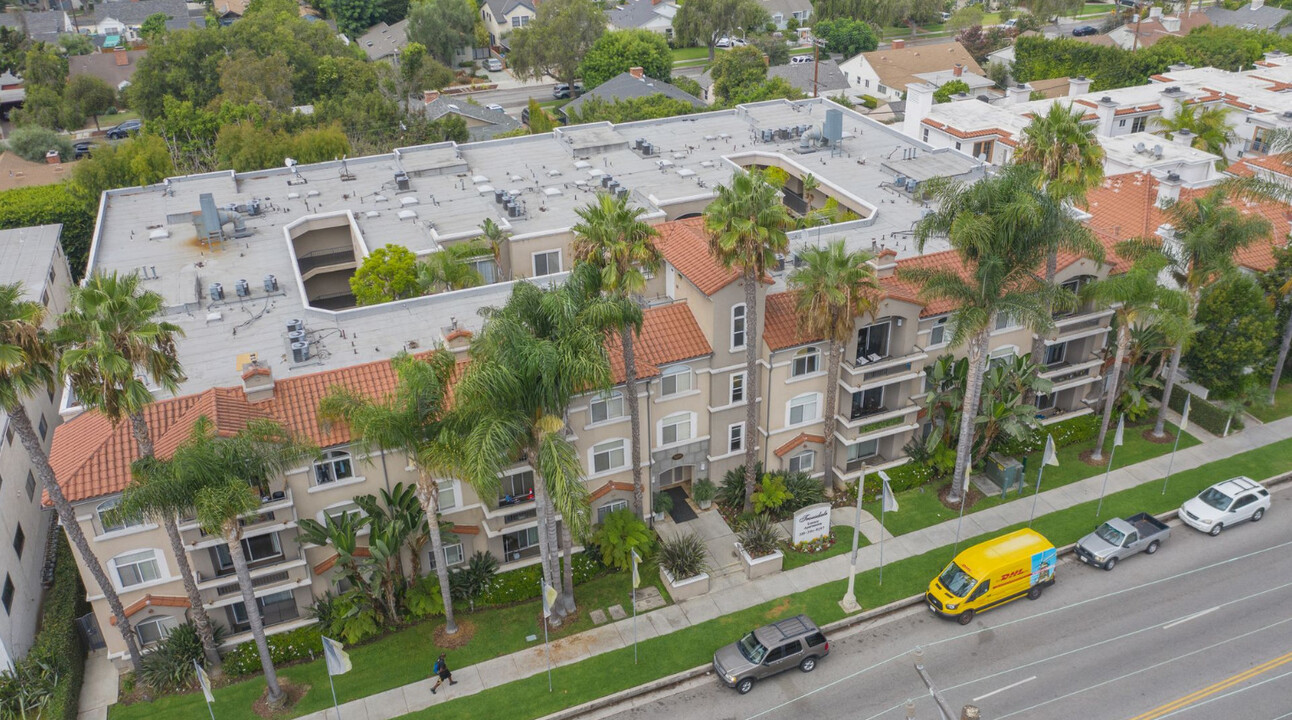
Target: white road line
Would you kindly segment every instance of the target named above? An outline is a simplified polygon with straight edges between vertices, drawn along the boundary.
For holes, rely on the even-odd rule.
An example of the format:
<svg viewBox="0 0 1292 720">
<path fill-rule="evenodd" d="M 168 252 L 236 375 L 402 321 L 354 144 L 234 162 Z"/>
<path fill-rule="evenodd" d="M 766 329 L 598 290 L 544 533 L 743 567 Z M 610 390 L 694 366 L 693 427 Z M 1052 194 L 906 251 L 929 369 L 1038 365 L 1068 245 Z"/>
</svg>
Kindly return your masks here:
<svg viewBox="0 0 1292 720">
<path fill-rule="evenodd" d="M 1167 630 L 1176 626 L 1203 616 L 1220 609 L 1220 606 L 1216 606 L 1184 617 L 1162 626 L 1160 629 Z"/>
<path fill-rule="evenodd" d="M 973 698 L 973 702 L 978 702 L 1002 692 L 1006 691 L 1037 679 L 1036 675 L 1027 678 L 977 697 Z"/>
</svg>

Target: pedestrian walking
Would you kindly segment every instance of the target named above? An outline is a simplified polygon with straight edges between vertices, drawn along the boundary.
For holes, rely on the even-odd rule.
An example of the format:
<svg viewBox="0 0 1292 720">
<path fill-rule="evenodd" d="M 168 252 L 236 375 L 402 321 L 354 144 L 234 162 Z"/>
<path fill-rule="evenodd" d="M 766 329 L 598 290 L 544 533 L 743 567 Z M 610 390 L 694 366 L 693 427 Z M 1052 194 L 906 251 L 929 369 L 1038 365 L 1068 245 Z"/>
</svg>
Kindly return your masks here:
<svg viewBox="0 0 1292 720">
<path fill-rule="evenodd" d="M 432 694 L 435 694 L 438 688 L 447 680 L 451 686 L 457 683 L 452 679 L 452 675 L 446 661 L 446 656 L 443 652 L 437 659 L 433 667 L 433 674 L 439 676 L 435 684 L 431 689 Z"/>
</svg>

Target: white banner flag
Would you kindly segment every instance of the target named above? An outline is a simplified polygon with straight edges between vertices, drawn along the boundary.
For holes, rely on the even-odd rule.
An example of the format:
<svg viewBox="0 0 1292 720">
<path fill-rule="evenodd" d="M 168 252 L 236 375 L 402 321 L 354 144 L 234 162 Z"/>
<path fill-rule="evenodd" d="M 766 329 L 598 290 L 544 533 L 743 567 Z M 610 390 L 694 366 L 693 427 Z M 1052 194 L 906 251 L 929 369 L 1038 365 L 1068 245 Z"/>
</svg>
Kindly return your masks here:
<svg viewBox="0 0 1292 720">
<path fill-rule="evenodd" d="M 558 597 L 558 591 L 553 587 L 544 582 L 542 583 L 543 613 L 545 618 L 550 618 L 552 614 L 552 609 Z"/>
<path fill-rule="evenodd" d="M 207 703 L 212 703 L 216 700 L 213 695 L 209 678 L 199 662 L 194 659 L 194 663 L 198 680 Z"/>
<path fill-rule="evenodd" d="M 1182 413 L 1182 417 L 1179 426 L 1179 431 L 1184 431 L 1188 429 L 1191 396 L 1191 393 L 1186 393 L 1186 399 Z"/>
<path fill-rule="evenodd" d="M 892 491 L 890 485 L 890 479 L 885 472 L 881 471 L 878 474 L 882 482 L 882 498 L 881 503 L 883 512 L 898 512 L 898 504 Z"/>
<path fill-rule="evenodd" d="M 640 587 L 639 564 L 640 558 L 634 549 L 630 549 L 631 557 L 632 587 L 635 589 Z"/>
<path fill-rule="evenodd" d="M 348 654 L 343 649 L 343 644 L 323 636 L 322 640 L 327 670 L 330 675 L 339 675 L 347 673 L 353 668 Z"/>
<path fill-rule="evenodd" d="M 1055 447 L 1052 435 L 1047 435 L 1047 441 L 1045 446 L 1042 463 L 1046 465 L 1058 466 L 1059 464 Z"/>
<path fill-rule="evenodd" d="M 1114 448 L 1124 445 L 1124 415 L 1120 416 L 1113 443 Z"/>
</svg>

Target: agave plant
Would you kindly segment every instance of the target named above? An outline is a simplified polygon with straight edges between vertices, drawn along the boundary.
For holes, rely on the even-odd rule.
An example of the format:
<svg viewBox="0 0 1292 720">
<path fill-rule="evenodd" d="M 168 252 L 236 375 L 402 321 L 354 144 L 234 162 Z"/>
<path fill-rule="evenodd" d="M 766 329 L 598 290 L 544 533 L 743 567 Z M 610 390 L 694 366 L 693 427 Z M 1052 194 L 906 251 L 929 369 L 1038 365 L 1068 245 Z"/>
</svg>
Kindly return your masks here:
<svg viewBox="0 0 1292 720">
<path fill-rule="evenodd" d="M 702 539 L 694 533 L 688 533 L 663 541 L 658 552 L 658 563 L 676 580 L 683 580 L 700 575 L 707 570 L 706 548 Z"/>
</svg>

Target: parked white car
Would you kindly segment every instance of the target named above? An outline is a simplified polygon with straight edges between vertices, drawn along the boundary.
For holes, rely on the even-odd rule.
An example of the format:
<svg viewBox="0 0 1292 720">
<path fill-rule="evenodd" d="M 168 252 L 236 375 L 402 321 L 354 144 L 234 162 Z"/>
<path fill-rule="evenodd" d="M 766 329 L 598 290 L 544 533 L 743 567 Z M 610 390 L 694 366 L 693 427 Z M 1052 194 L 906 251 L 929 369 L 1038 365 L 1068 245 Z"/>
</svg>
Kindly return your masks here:
<svg viewBox="0 0 1292 720">
<path fill-rule="evenodd" d="M 1245 521 L 1259 521 L 1271 505 L 1269 491 L 1249 477 L 1241 476 L 1217 483 L 1183 504 L 1179 512 L 1179 517 L 1185 524 L 1214 536 L 1219 535 L 1223 529 Z"/>
</svg>

